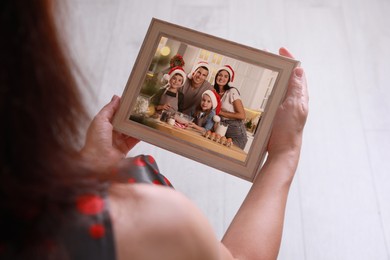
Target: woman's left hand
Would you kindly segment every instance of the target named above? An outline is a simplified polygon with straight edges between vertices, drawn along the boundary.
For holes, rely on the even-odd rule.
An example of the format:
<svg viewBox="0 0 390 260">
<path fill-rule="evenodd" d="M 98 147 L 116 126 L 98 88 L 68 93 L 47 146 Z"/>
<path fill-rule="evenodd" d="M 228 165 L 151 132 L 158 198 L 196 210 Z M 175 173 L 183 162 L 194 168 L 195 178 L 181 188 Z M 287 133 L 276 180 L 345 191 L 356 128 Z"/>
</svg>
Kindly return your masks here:
<svg viewBox="0 0 390 260">
<path fill-rule="evenodd" d="M 100 110 L 91 123 L 87 132 L 85 145 L 81 151 L 82 155 L 87 162 L 92 164 L 93 166 L 103 170 L 110 168 L 118 163 L 123 158 L 127 155 L 127 153 L 140 141 L 136 139 L 117 132 L 113 128 L 112 122 L 114 115 L 118 109 L 120 104 L 120 97 L 116 96 L 113 96 L 112 100 Z"/>
</svg>

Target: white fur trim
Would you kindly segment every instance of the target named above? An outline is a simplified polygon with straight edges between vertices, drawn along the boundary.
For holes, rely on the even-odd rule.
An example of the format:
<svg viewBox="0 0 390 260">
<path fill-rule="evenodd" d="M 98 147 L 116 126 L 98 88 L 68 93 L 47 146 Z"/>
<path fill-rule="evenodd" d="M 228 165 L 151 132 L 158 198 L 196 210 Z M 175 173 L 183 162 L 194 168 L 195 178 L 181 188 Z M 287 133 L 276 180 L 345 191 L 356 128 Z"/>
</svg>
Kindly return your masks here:
<svg viewBox="0 0 390 260">
<path fill-rule="evenodd" d="M 221 120 L 220 116 L 216 115 L 213 116 L 213 121 L 216 122 L 220 122 Z"/>
<path fill-rule="evenodd" d="M 190 73 L 186 76 L 190 79 L 192 79 L 192 76 L 195 71 L 199 68 L 202 67 L 206 67 L 209 73 L 210 73 L 210 65 L 206 62 L 198 62 L 191 72 L 192 73 Z"/>
<path fill-rule="evenodd" d="M 198 68 L 202 67 L 206 67 L 209 72 L 210 72 L 210 65 L 208 63 L 204 62 L 199 62 L 201 63 L 198 63 L 194 70 L 194 73 Z"/>
<path fill-rule="evenodd" d="M 207 90 L 203 92 L 202 96 L 203 98 L 203 95 L 207 94 L 210 98 L 212 102 L 212 108 L 215 109 L 217 107 L 218 103 L 217 99 L 214 93 L 210 90 Z"/>
<path fill-rule="evenodd" d="M 170 78 L 169 74 L 164 74 L 163 78 L 162 79 L 166 81 L 168 81 L 171 77 Z"/>
<path fill-rule="evenodd" d="M 174 70 L 169 74 L 164 74 L 163 79 L 167 81 L 168 81 L 172 78 L 171 77 L 177 74 L 181 75 L 183 79 L 182 85 L 183 87 L 185 80 L 186 82 L 186 76 L 187 76 L 185 72 L 183 72 L 185 71 L 180 69 L 176 69 Z"/>
<path fill-rule="evenodd" d="M 171 73 L 169 76 L 169 80 L 173 75 L 177 74 L 181 75 L 183 77 L 183 81 L 186 77 L 186 75 L 184 71 L 180 69 L 177 69 L 172 72 Z"/>
</svg>

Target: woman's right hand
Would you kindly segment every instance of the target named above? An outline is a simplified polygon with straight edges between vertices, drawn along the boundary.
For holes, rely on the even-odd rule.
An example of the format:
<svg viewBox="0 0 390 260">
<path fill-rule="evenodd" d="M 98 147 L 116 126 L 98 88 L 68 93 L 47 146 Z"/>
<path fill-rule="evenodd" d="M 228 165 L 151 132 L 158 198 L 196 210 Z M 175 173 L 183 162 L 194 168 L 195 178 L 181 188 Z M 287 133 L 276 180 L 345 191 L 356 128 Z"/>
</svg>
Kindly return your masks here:
<svg viewBox="0 0 390 260">
<path fill-rule="evenodd" d="M 108 169 L 116 165 L 121 159 L 125 158 L 126 154 L 140 141 L 132 137 L 127 136 L 114 130 L 112 123 L 114 115 L 119 108 L 120 103 L 120 99 L 118 96 L 114 96 L 111 101 L 100 110 L 91 123 L 87 132 L 85 144 L 81 151 L 81 154 L 85 161 L 94 167 L 103 170 Z"/>
<path fill-rule="evenodd" d="M 270 155 L 286 152 L 295 151 L 299 152 L 301 146 L 303 130 L 308 114 L 308 103 L 309 99 L 308 95 L 306 78 L 304 71 L 301 67 L 296 67 L 293 72 L 290 79 L 285 99 L 278 109 L 274 121 L 270 139 L 268 145 L 268 151 Z M 285 48 L 280 48 L 279 54 L 293 59 L 293 55 Z"/>
</svg>

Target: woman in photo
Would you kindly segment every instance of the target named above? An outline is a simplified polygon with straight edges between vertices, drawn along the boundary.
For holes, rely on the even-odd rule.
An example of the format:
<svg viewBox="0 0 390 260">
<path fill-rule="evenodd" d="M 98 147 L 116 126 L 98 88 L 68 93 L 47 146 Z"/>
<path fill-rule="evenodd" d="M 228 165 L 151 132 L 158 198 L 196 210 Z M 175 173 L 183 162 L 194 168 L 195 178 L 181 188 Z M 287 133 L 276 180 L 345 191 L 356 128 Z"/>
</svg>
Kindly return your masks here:
<svg viewBox="0 0 390 260">
<path fill-rule="evenodd" d="M 221 118 L 221 122 L 227 123 L 228 127 L 225 136 L 233 140 L 233 144 L 237 146 L 242 149 L 244 149 L 248 139 L 247 140 L 246 128 L 244 124 L 245 116 L 245 112 L 243 104 L 239 92 L 236 88 L 232 87 L 234 78 L 234 71 L 230 65 L 226 65 L 217 70 L 214 84 L 214 88 L 216 92 L 220 95 L 221 101 L 221 110 L 219 114 Z"/>
</svg>

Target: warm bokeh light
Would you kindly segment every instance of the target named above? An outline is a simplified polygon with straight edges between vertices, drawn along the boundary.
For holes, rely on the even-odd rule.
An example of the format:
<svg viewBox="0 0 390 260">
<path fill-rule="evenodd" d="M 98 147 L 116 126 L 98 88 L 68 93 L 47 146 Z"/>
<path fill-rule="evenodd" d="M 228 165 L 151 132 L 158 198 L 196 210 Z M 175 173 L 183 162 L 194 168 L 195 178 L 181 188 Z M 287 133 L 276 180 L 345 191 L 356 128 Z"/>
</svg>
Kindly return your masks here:
<svg viewBox="0 0 390 260">
<path fill-rule="evenodd" d="M 168 56 L 169 55 L 171 51 L 169 47 L 167 46 L 163 47 L 160 51 L 160 54 L 163 56 Z"/>
</svg>

